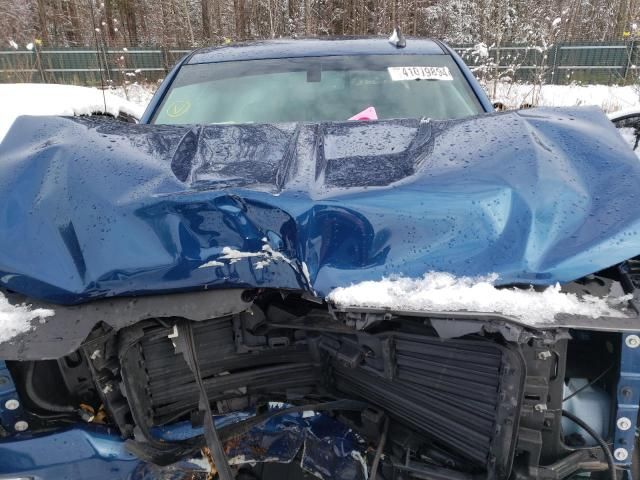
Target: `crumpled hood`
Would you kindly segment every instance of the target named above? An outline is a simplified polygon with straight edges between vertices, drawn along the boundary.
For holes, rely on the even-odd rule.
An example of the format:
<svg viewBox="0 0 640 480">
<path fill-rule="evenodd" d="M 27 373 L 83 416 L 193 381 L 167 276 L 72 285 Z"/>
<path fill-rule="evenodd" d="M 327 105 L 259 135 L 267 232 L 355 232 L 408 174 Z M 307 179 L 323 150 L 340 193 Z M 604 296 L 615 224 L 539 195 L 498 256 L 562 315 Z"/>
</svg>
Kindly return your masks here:
<svg viewBox="0 0 640 480">
<path fill-rule="evenodd" d="M 542 109 L 493 114 L 451 122 L 406 120 L 309 124 L 178 126 L 133 125 L 87 118 L 19 117 L 0 147 L 0 286 L 29 296 L 57 303 L 77 303 L 99 297 L 227 287 L 272 287 L 303 290 L 323 297 L 335 287 L 394 274 L 416 277 L 432 270 L 462 275 L 500 274 L 500 283 L 548 284 L 570 281 L 639 254 L 640 202 L 640 163 L 605 116 L 596 108 Z"/>
</svg>

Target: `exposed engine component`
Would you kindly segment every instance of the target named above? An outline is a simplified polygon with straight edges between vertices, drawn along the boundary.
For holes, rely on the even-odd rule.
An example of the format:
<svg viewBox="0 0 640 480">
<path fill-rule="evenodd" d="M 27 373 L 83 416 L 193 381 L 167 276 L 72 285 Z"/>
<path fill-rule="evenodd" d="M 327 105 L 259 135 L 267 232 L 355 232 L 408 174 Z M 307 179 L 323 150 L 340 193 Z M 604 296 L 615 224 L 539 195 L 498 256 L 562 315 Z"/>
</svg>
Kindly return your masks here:
<svg viewBox="0 0 640 480">
<path fill-rule="evenodd" d="M 158 430 L 187 420 L 194 428 L 203 426 L 204 415 L 200 386 L 181 344 L 187 323 L 208 404 L 214 414 L 253 413 L 236 422 L 217 431 L 223 444 L 231 444 L 254 427 L 278 415 L 302 411 L 327 412 L 356 433 L 368 447 L 369 464 L 380 465 L 380 476 L 386 480 L 405 478 L 455 478 L 461 480 L 502 480 L 563 479 L 578 471 L 605 471 L 610 460 L 601 449 L 605 427 L 587 430 L 580 426 L 580 412 L 572 406 L 584 402 L 596 383 L 600 397 L 610 397 L 616 387 L 614 361 L 617 334 L 558 329 L 540 330 L 498 322 L 455 320 L 366 311 L 333 312 L 298 295 L 267 292 L 245 294 L 253 302 L 250 310 L 196 322 L 177 317 L 150 318 L 116 331 L 105 325 L 96 327 L 78 352 L 57 361 L 16 362 L 9 365 L 20 382 L 33 430 L 52 428 L 70 416 L 88 422 L 106 422 L 118 428 L 130 451 L 150 464 L 167 465 L 196 454 L 208 443 L 202 435 L 175 440 L 158 440 Z M 57 397 L 42 399 L 40 383 L 60 383 Z M 594 277 L 572 287 L 583 290 L 610 287 Z M 599 359 L 597 372 L 583 360 L 585 355 Z M 604 410 L 598 418 L 602 426 L 610 422 Z M 584 378 L 577 388 L 571 378 Z M 272 401 L 284 406 L 273 411 Z"/>
</svg>

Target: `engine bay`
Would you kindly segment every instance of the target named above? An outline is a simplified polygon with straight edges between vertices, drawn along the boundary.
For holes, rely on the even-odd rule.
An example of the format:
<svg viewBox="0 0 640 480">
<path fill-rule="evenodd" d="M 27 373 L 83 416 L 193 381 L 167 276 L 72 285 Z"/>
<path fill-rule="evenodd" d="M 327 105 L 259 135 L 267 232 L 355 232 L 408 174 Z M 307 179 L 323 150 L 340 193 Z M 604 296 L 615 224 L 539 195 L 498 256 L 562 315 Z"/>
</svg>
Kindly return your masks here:
<svg viewBox="0 0 640 480">
<path fill-rule="evenodd" d="M 304 467 L 308 440 L 286 460 L 268 454 L 264 431 L 249 455 L 235 456 L 229 469 L 236 478 L 273 478 L 257 466 L 271 462 L 290 463 L 323 478 L 344 475 L 348 478 L 503 479 L 564 479 L 580 473 L 610 479 L 611 454 L 600 445 L 615 433 L 610 428 L 615 412 L 623 334 L 603 328 L 522 325 L 496 315 L 430 314 L 352 309 L 341 310 L 294 292 L 275 290 L 244 290 L 240 296 L 247 308 L 213 318 L 194 320 L 178 316 L 156 316 L 117 329 L 105 322 L 97 323 L 78 349 L 57 359 L 6 361 L 15 382 L 30 432 L 50 432 L 80 421 L 116 429 L 128 451 L 147 464 L 162 467 L 199 456 L 210 464 L 207 479 L 220 472 L 207 435 L 207 417 L 237 416 L 232 422 L 215 426 L 214 433 L 225 455 L 264 424 L 291 414 L 327 418 L 345 427 L 355 440 L 354 449 L 327 471 Z M 637 278 L 634 262 L 563 286 L 566 291 L 600 294 L 615 288 L 633 292 Z M 178 438 L 161 437 L 176 424 L 188 425 L 191 433 Z"/>
</svg>

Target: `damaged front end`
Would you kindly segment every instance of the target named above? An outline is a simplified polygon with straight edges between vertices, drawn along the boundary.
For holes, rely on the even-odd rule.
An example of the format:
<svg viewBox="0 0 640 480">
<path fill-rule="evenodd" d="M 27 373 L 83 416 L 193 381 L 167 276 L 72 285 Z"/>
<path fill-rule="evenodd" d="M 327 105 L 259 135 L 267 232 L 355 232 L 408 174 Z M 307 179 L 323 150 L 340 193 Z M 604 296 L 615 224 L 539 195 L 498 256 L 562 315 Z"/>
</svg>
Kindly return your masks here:
<svg viewBox="0 0 640 480">
<path fill-rule="evenodd" d="M 568 315 L 553 324 L 528 325 L 499 315 L 403 312 L 358 308 L 336 309 L 306 299 L 298 293 L 266 289 L 199 292 L 188 299 L 182 294 L 166 295 L 142 307 L 150 318 L 140 320 L 135 299 L 116 299 L 78 306 L 56 307 L 56 330 L 62 332 L 76 324 L 78 319 L 102 310 L 100 321 L 80 344 L 40 329 L 3 351 L 6 358 L 2 389 L 2 473 L 38 478 L 41 465 L 77 478 L 101 478 L 92 469 L 110 468 L 107 478 L 207 478 L 220 469 L 211 456 L 206 431 L 207 405 L 215 417 L 215 431 L 234 478 L 275 478 L 307 472 L 321 478 L 371 478 L 375 467 L 378 478 L 507 479 L 563 479 L 578 473 L 608 471 L 607 458 L 591 434 L 562 417 L 564 412 L 582 419 L 601 437 L 613 442 L 617 468 L 630 467 L 640 391 L 633 368 L 640 360 L 637 315 L 598 320 Z M 631 294 L 639 276 L 625 264 L 564 288 L 593 296 L 624 287 Z M 38 360 L 39 345 L 45 342 L 73 352 L 52 360 Z M 182 306 L 186 299 L 220 315 L 206 319 Z M 59 457 L 70 464 L 52 466 L 46 453 L 56 446 Z M 101 309 L 100 302 L 109 302 L 109 309 Z"/>
<path fill-rule="evenodd" d="M 0 147 L 0 195 L 7 200 L 0 208 L 0 312 L 12 331 L 0 330 L 0 478 L 299 478 L 515 480 L 621 477 L 636 467 L 634 448 L 640 392 L 639 246 L 640 208 L 628 200 L 636 194 L 640 165 L 604 116 L 592 110 L 533 110 L 448 122 L 402 120 L 370 123 L 220 126 L 126 126 L 86 119 L 20 119 Z M 380 295 L 361 296 L 385 276 L 401 274 L 415 279 L 430 271 L 485 278 L 495 272 L 489 298 L 471 301 L 462 293 L 438 298 L 405 288 L 399 303 Z M 528 295 L 529 313 L 505 305 L 500 292 Z M 564 301 L 551 315 L 541 307 L 558 281 L 556 295 Z M 336 295 L 353 284 L 357 296 Z M 36 133 L 21 139 L 19 129 Z"/>
</svg>

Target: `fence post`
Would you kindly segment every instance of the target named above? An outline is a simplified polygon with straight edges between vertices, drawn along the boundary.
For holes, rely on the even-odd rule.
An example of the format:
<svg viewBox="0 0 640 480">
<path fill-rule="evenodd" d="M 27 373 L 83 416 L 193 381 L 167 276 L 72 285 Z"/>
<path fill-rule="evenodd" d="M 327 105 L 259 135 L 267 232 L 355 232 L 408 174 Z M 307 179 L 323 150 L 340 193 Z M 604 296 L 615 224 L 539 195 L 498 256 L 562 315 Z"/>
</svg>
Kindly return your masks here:
<svg viewBox="0 0 640 480">
<path fill-rule="evenodd" d="M 169 72 L 169 55 L 168 48 L 163 45 L 161 46 L 161 50 L 162 60 L 164 65 L 165 75 Z"/>
<path fill-rule="evenodd" d="M 627 85 L 627 78 L 630 67 L 633 54 L 633 50 L 635 45 L 635 37 L 632 37 L 630 44 L 629 43 L 630 47 L 627 48 L 627 60 L 624 73 L 623 79 L 623 83 Z"/>
<path fill-rule="evenodd" d="M 37 66 L 38 71 L 39 71 L 42 83 L 47 83 L 45 77 L 42 64 L 39 50 L 37 45 L 34 45 L 34 51 L 36 60 L 35 62 Z"/>
<path fill-rule="evenodd" d="M 551 53 L 553 56 L 553 60 L 551 72 L 551 81 L 550 83 L 554 85 L 558 85 L 559 84 L 557 67 L 557 61 L 558 53 L 560 49 L 560 45 L 556 43 L 557 44 L 554 44 L 552 48 Z"/>
<path fill-rule="evenodd" d="M 112 70 L 111 65 L 109 61 L 108 47 L 104 41 L 103 41 L 99 48 L 101 49 L 104 66 L 104 70 L 107 76 L 107 82 L 110 87 L 113 83 L 112 74 Z"/>
</svg>

